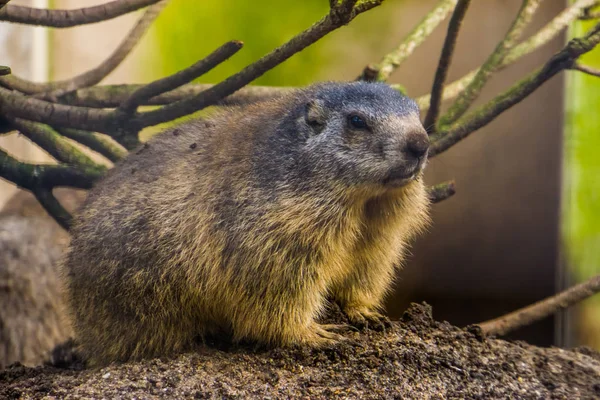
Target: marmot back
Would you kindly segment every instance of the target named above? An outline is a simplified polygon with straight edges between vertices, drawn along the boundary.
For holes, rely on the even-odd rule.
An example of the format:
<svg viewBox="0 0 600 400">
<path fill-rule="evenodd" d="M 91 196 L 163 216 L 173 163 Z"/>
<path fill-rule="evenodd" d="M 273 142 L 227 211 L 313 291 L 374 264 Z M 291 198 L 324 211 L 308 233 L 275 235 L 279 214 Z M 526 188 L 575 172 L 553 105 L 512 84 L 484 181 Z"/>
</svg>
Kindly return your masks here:
<svg viewBox="0 0 600 400">
<path fill-rule="evenodd" d="M 338 303 L 354 325 L 380 325 L 387 320 L 377 311 L 391 284 L 408 240 L 427 224 L 427 197 L 421 178 L 430 142 L 420 122 L 416 103 L 383 84 L 358 82 L 319 84 L 270 101 L 241 108 L 227 108 L 208 120 L 195 120 L 160 134 L 119 163 L 90 193 L 72 233 L 71 247 L 65 265 L 76 338 L 90 361 L 97 364 L 164 355 L 189 349 L 195 337 L 221 332 L 229 334 L 235 342 L 244 339 L 277 346 L 301 345 L 320 346 L 344 338 L 314 321 L 323 310 L 328 296 Z"/>
</svg>

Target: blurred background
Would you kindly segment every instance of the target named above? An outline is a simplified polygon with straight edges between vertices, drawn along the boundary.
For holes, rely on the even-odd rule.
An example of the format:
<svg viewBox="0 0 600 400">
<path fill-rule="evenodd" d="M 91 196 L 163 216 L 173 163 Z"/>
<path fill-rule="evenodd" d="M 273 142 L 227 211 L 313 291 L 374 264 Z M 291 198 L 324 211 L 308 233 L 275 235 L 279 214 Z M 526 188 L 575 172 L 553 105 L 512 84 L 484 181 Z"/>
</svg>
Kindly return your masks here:
<svg viewBox="0 0 600 400">
<path fill-rule="evenodd" d="M 433 305 L 434 317 L 461 326 L 489 319 L 541 299 L 600 272 L 600 114 L 600 79 L 569 71 L 554 78 L 535 93 L 466 140 L 431 161 L 425 178 L 430 185 L 454 178 L 458 194 L 432 207 L 433 223 L 428 233 L 418 239 L 387 303 L 388 314 L 397 319 L 411 301 L 426 301 Z M 245 41 L 245 48 L 199 81 L 214 84 L 247 65 L 322 17 L 328 10 L 327 0 L 286 2 L 275 0 L 172 0 L 130 57 L 103 83 L 142 83 L 171 74 L 195 62 L 231 38 Z M 382 6 L 362 15 L 348 26 L 333 33 L 254 82 L 261 85 L 294 86 L 325 80 L 354 80 L 366 64 L 379 61 L 382 56 L 393 49 L 437 2 L 432 0 L 387 0 Z M 69 78 L 99 64 L 118 45 L 141 13 L 133 13 L 110 21 L 80 27 L 57 30 L 0 23 L 0 63 L 11 66 L 15 75 L 38 81 Z M 503 37 L 522 3 L 518 0 L 472 1 L 461 31 L 448 81 L 454 81 L 481 64 Z M 540 345 L 589 345 L 600 349 L 600 296 L 595 296 L 569 311 L 521 330 L 510 336 Z M 402 84 L 413 97 L 429 93 L 448 21 L 444 22 L 394 74 L 389 82 Z M 571 30 L 494 76 L 476 104 L 484 103 L 539 66 L 564 45 L 568 35 L 582 34 L 587 25 L 579 21 Z M 0 146 L 23 161 L 50 161 L 49 157 L 21 136 L 0 136 Z M 10 3 L 43 8 L 79 8 L 106 2 L 101 0 L 14 0 Z M 524 36 L 532 34 L 563 10 L 567 2 L 559 0 L 544 2 Z M 16 187 L 0 180 L 0 207 L 15 193 Z M 584 56 L 583 63 L 600 68 L 600 49 Z"/>
</svg>

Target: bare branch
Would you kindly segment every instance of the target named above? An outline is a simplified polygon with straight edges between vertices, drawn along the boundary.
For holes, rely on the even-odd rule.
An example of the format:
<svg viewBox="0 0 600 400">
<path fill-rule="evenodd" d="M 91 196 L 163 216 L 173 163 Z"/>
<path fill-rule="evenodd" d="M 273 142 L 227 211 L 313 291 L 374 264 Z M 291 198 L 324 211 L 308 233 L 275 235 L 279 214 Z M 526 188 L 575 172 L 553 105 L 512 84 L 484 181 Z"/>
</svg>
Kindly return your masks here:
<svg viewBox="0 0 600 400">
<path fill-rule="evenodd" d="M 22 118 L 32 121 L 45 123 L 57 127 L 66 127 L 101 132 L 116 131 L 118 127 L 114 111 L 81 107 L 76 107 L 53 103 L 22 95 L 22 94 L 0 87 L 0 114 L 6 117 Z"/>
<path fill-rule="evenodd" d="M 478 324 L 486 335 L 504 335 L 513 331 L 523 326 L 526 326 L 553 314 L 560 310 L 568 308 L 597 293 L 600 292 L 600 275 L 596 275 L 585 282 L 572 287 L 558 294 L 511 313 L 492 320 Z"/>
<path fill-rule="evenodd" d="M 0 76 L 8 75 L 11 74 L 11 68 L 7 66 L 0 66 Z"/>
<path fill-rule="evenodd" d="M 118 145 L 113 142 L 110 138 L 98 133 L 74 129 L 65 128 L 61 129 L 57 129 L 58 134 L 73 140 L 86 146 L 90 149 L 97 152 L 105 157 L 109 160 L 114 163 L 122 159 L 127 155 L 127 151 L 126 151 Z"/>
<path fill-rule="evenodd" d="M 125 84 L 121 85 L 111 85 L 90 87 L 67 93 L 57 98 L 58 102 L 79 107 L 104 108 L 113 108 L 117 107 L 129 97 L 134 92 L 145 86 L 137 84 Z M 246 104 L 278 97 L 296 88 L 290 87 L 246 86 L 233 94 L 224 98 L 217 103 L 219 105 L 235 105 Z M 176 102 L 196 95 L 214 86 L 211 84 L 187 84 L 178 88 L 143 101 L 140 105 L 164 105 Z M 52 101 L 52 99 L 44 98 L 44 100 Z"/>
<path fill-rule="evenodd" d="M 136 10 L 156 3 L 161 0 L 116 0 L 109 3 L 91 7 L 69 10 L 55 10 L 39 9 L 13 5 L 8 5 L 0 10 L 0 21 L 4 21 L 32 25 L 36 25 L 59 28 L 70 27 L 98 22 L 107 20 L 132 12 Z M 8 3 L 0 1 L 0 9 L 2 5 Z"/>
<path fill-rule="evenodd" d="M 592 4 L 584 9 L 579 17 L 580 20 L 589 20 L 596 19 L 600 18 L 600 13 L 599 11 L 595 11 L 594 8 L 598 7 L 600 5 L 600 1 L 594 1 Z"/>
<path fill-rule="evenodd" d="M 435 126 L 439 113 L 441 102 L 441 98 L 443 91 L 445 82 L 457 39 L 459 30 L 471 0 L 459 0 L 457 5 L 452 15 L 448 28 L 447 33 L 439 61 L 435 76 L 431 94 L 430 106 L 428 112 L 424 121 L 424 125 L 430 134 L 435 130 Z"/>
<path fill-rule="evenodd" d="M 553 39 L 565 28 L 581 14 L 582 10 L 589 6 L 597 1 L 591 0 L 578 0 L 558 15 L 537 33 L 513 48 L 506 56 L 501 64 L 495 71 L 499 71 L 510 65 L 526 55 L 536 50 Z M 442 101 L 452 100 L 456 97 L 468 87 L 480 69 L 477 69 L 470 72 L 461 78 L 446 86 L 443 93 Z M 415 100 L 423 112 L 428 109 L 430 101 L 430 94 L 419 97 Z"/>
<path fill-rule="evenodd" d="M 529 23 L 542 0 L 524 0 L 520 10 L 518 14 L 504 38 L 497 46 L 491 55 L 477 72 L 474 78 L 463 92 L 461 92 L 456 101 L 450 108 L 447 113 L 440 118 L 439 125 L 444 126 L 452 123 L 462 116 L 477 97 L 491 76 L 503 61 L 506 55 L 515 44 L 521 35 L 523 30 Z"/>
<path fill-rule="evenodd" d="M 449 181 L 443 183 L 437 184 L 428 188 L 428 194 L 430 202 L 433 204 L 443 201 L 452 196 L 456 193 L 455 185 L 455 181 Z"/>
<path fill-rule="evenodd" d="M 372 64 L 366 67 L 358 78 L 359 80 L 376 81 L 374 80 L 383 81 L 387 80 L 390 76 L 414 51 L 433 31 L 448 15 L 456 5 L 458 0 L 441 0 L 435 8 L 429 13 L 425 17 L 408 35 L 400 45 L 393 51 L 388 54 L 377 64 Z"/>
<path fill-rule="evenodd" d="M 360 13 L 355 9 L 348 11 L 345 6 L 346 2 L 342 2 L 341 4 L 333 8 L 330 13 L 318 22 L 289 41 L 242 70 L 207 90 L 191 98 L 167 105 L 160 109 L 143 113 L 130 121 L 132 126 L 141 128 L 172 120 L 192 113 L 214 104 L 223 98 L 231 94 L 289 58 L 331 32 L 348 23 Z M 383 0 L 362 2 L 361 5 L 368 4 L 359 10 L 365 10 L 379 5 Z"/>
<path fill-rule="evenodd" d="M 49 126 L 43 124 L 32 122 L 17 118 L 10 121 L 14 128 L 44 150 L 58 161 L 70 165 L 94 168 L 104 170 L 105 168 L 92 160 L 84 153 L 67 141 Z"/>
<path fill-rule="evenodd" d="M 600 41 L 600 23 L 587 33 L 585 37 L 572 39 L 561 51 L 556 54 L 542 67 L 525 78 L 503 93 L 470 114 L 462 118 L 450 126 L 443 128 L 433 138 L 433 142 L 428 155 L 432 157 L 446 150 L 478 129 L 492 121 L 497 116 L 522 100 L 555 75 L 565 69 L 571 68 L 574 62 L 579 56 L 592 50 Z"/>
<path fill-rule="evenodd" d="M 63 165 L 39 165 L 20 162 L 12 157 L 7 153 L 0 149 L 0 177 L 8 180 L 20 187 L 32 191 L 39 189 L 51 189 L 58 186 L 71 187 L 83 189 L 90 189 L 93 183 L 103 176 L 103 172 L 96 169 L 84 168 L 79 168 Z"/>
<path fill-rule="evenodd" d="M 53 194 L 51 190 L 45 189 L 37 189 L 32 192 L 38 201 L 51 217 L 64 229 L 68 231 L 71 226 L 73 217 L 60 203 Z"/>
<path fill-rule="evenodd" d="M 167 0 L 162 0 L 149 8 L 126 36 L 126 37 L 110 56 L 98 66 L 86 72 L 72 78 L 66 80 L 46 83 L 38 83 L 29 81 L 12 75 L 7 77 L 0 78 L 0 85 L 27 94 L 32 94 L 46 92 L 53 92 L 51 96 L 59 96 L 63 93 L 85 87 L 93 86 L 101 81 L 119 66 L 136 45 L 163 8 L 167 5 Z"/>
<path fill-rule="evenodd" d="M 135 91 L 119 106 L 119 110 L 127 114 L 131 114 L 135 112 L 139 106 L 149 99 L 166 92 L 168 92 L 188 83 L 206 73 L 229 58 L 243 47 L 243 43 L 239 41 L 230 41 L 220 47 L 203 59 L 197 62 L 191 66 L 168 77 L 157 80 Z"/>
<path fill-rule="evenodd" d="M 569 68 L 572 70 L 577 70 L 596 77 L 600 77 L 600 69 L 593 68 L 588 66 L 577 63 L 575 63 Z"/>
</svg>

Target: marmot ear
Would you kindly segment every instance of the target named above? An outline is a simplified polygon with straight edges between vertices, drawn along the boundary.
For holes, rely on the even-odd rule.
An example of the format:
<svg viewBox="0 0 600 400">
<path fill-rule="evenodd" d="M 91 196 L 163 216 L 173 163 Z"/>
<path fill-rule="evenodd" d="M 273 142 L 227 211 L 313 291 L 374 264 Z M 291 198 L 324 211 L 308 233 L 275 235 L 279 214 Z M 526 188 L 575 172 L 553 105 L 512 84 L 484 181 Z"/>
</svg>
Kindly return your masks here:
<svg viewBox="0 0 600 400">
<path fill-rule="evenodd" d="M 319 130 L 325 125 L 326 117 L 327 119 L 326 110 L 324 104 L 322 100 L 315 99 L 307 102 L 305 106 L 305 122 L 310 126 Z"/>
</svg>

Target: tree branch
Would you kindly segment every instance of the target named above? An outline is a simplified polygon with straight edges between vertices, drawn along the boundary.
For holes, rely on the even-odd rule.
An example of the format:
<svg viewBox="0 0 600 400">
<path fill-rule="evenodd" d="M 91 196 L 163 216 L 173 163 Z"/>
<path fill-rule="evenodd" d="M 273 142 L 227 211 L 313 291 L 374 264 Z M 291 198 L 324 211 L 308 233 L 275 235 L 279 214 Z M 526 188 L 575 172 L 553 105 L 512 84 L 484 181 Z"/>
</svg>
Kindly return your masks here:
<svg viewBox="0 0 600 400">
<path fill-rule="evenodd" d="M 214 104 L 221 99 L 233 93 L 262 75 L 269 70 L 280 64 L 296 53 L 302 50 L 331 32 L 348 23 L 362 12 L 377 6 L 384 0 L 363 1 L 355 8 L 349 9 L 348 6 L 351 2 L 344 1 L 331 9 L 329 14 L 312 26 L 252 64 L 216 85 L 197 95 L 165 106 L 160 109 L 140 114 L 129 122 L 133 127 L 140 128 L 155 125 L 187 115 Z"/>
<path fill-rule="evenodd" d="M 445 40 L 436 71 L 430 99 L 430 106 L 424 121 L 425 128 L 431 133 L 435 131 L 435 126 L 439 113 L 442 95 L 446 78 L 451 62 L 459 30 L 471 0 L 459 0 L 450 20 Z"/>
<path fill-rule="evenodd" d="M 153 5 L 149 8 L 125 37 L 125 38 L 110 56 L 98 66 L 86 72 L 72 78 L 60 81 L 45 83 L 38 83 L 29 81 L 12 75 L 7 77 L 0 78 L 0 85 L 27 94 L 33 94 L 47 92 L 51 92 L 50 97 L 55 96 L 59 96 L 63 93 L 85 87 L 93 86 L 101 81 L 119 66 L 136 45 L 163 8 L 167 5 L 167 0 L 162 0 Z"/>
<path fill-rule="evenodd" d="M 107 20 L 132 12 L 136 10 L 156 3 L 161 0 L 116 0 L 109 3 L 91 7 L 69 10 L 52 10 L 31 8 L 22 6 L 10 5 L 3 8 L 1 6 L 8 1 L 0 1 L 0 20 L 10 22 L 59 28 L 63 28 L 99 22 Z"/>
<path fill-rule="evenodd" d="M 8 75 L 11 74 L 11 68 L 7 66 L 0 66 L 0 76 Z"/>
<path fill-rule="evenodd" d="M 67 128 L 57 129 L 58 134 L 73 140 L 104 156 L 109 160 L 114 163 L 122 159 L 127 155 L 127 151 L 116 144 L 110 139 L 104 135 L 93 132 Z"/>
<path fill-rule="evenodd" d="M 144 87 L 146 85 L 132 84 L 124 84 L 122 85 L 116 85 L 96 86 L 82 89 L 64 94 L 57 98 L 58 102 L 74 106 L 96 108 L 116 108 L 134 92 Z M 246 86 L 233 94 L 224 98 L 217 103 L 219 105 L 235 105 L 246 104 L 278 97 L 296 88 L 290 87 Z M 168 92 L 164 93 L 143 101 L 140 105 L 153 106 L 170 104 L 196 95 L 214 86 L 211 84 L 187 84 Z M 52 101 L 52 99 L 44 98 L 44 100 Z"/>
<path fill-rule="evenodd" d="M 51 217 L 64 229 L 68 231 L 71 226 L 73 218 L 71 214 L 63 207 L 53 194 L 51 190 L 45 189 L 37 189 L 32 192 L 38 201 Z"/>
<path fill-rule="evenodd" d="M 197 62 L 191 66 L 168 77 L 160 79 L 140 88 L 132 93 L 119 107 L 119 111 L 129 114 L 135 113 L 138 107 L 152 98 L 163 93 L 168 92 L 186 84 L 206 73 L 229 58 L 243 47 L 243 43 L 239 41 L 230 41 L 220 47 L 203 59 Z"/>
<path fill-rule="evenodd" d="M 486 335 L 497 335 L 501 336 L 511 332 L 523 326 L 526 326 L 553 314 L 562 309 L 565 309 L 576 304 L 600 291 L 600 275 L 596 275 L 585 282 L 572 287 L 558 294 L 511 313 L 489 321 L 478 324 Z"/>
<path fill-rule="evenodd" d="M 438 203 L 442 201 L 447 199 L 452 196 L 456 193 L 455 185 L 455 181 L 448 181 L 438 184 L 434 185 L 428 188 L 428 195 L 429 199 L 432 204 Z"/>
<path fill-rule="evenodd" d="M 544 83 L 562 70 L 570 68 L 578 57 L 594 48 L 600 41 L 600 24 L 596 24 L 583 38 L 577 38 L 570 40 L 566 47 L 552 57 L 545 65 L 522 80 L 509 89 L 467 116 L 462 118 L 450 126 L 447 126 L 432 138 L 432 145 L 429 151 L 430 158 L 446 150 L 478 129 L 490 122 L 503 112 L 521 101 Z"/>
<path fill-rule="evenodd" d="M 39 165 L 20 162 L 12 157 L 7 153 L 0 149 L 0 177 L 10 181 L 22 188 L 32 191 L 39 189 L 51 189 L 58 186 L 71 187 L 83 189 L 90 189 L 95 181 L 99 179 L 103 176 L 103 172 L 96 169 L 88 168 L 79 168 L 63 165 Z"/>
<path fill-rule="evenodd" d="M 36 144 L 58 161 L 70 165 L 93 168 L 104 170 L 104 166 L 97 164 L 84 153 L 67 141 L 49 126 L 16 118 L 10 121 L 14 128 L 30 140 Z"/>
<path fill-rule="evenodd" d="M 577 63 L 575 63 L 569 68 L 572 70 L 577 70 L 596 77 L 600 77 L 600 69 L 593 68 L 588 66 Z"/>
<path fill-rule="evenodd" d="M 44 123 L 57 127 L 66 127 L 101 132 L 110 132 L 115 131 L 118 127 L 114 111 L 81 107 L 68 106 L 45 101 L 30 97 L 25 96 L 17 92 L 0 87 L 0 114 L 6 117 L 22 118 L 27 120 Z"/>
<path fill-rule="evenodd" d="M 453 9 L 456 5 L 458 0 L 441 0 L 435 8 L 429 13 L 425 17 L 408 35 L 396 49 L 385 56 L 382 59 L 378 64 L 371 64 L 366 67 L 357 79 L 369 81 L 386 81 L 390 76 L 414 51 L 433 31 L 447 16 Z"/>
<path fill-rule="evenodd" d="M 529 23 L 542 0 L 524 0 L 518 14 L 504 38 L 497 46 L 493 52 L 482 66 L 477 72 L 474 78 L 465 89 L 458 97 L 456 101 L 445 114 L 441 117 L 438 125 L 441 127 L 452 123 L 462 116 L 477 97 L 489 79 L 503 61 L 506 55 L 520 37 L 523 30 Z"/>
<path fill-rule="evenodd" d="M 593 0 L 578 0 L 558 15 L 537 33 L 513 48 L 506 56 L 496 71 L 500 71 L 518 60 L 524 56 L 536 50 L 553 39 L 565 28 L 581 14 L 582 10 L 597 2 Z M 453 99 L 466 89 L 468 85 L 472 82 L 479 69 L 475 69 L 461 78 L 446 86 L 443 93 L 442 102 Z M 423 113 L 427 109 L 430 102 L 430 93 L 415 99 Z"/>
</svg>

